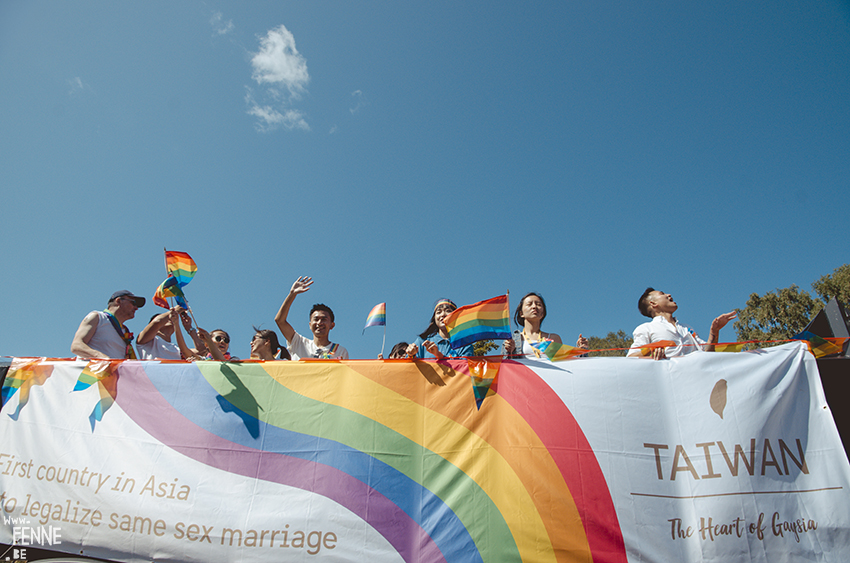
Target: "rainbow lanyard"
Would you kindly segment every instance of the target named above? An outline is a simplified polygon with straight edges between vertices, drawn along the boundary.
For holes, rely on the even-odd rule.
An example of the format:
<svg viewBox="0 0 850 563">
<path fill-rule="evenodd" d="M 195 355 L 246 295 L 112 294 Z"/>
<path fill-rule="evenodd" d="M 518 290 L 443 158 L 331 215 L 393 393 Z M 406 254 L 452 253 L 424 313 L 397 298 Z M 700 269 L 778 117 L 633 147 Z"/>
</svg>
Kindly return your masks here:
<svg viewBox="0 0 850 563">
<path fill-rule="evenodd" d="M 125 343 L 125 359 L 136 359 L 136 356 L 131 344 L 133 340 L 133 334 L 125 326 L 121 324 L 113 314 L 108 309 L 103 311 L 107 314 L 111 323 L 122 339 Z"/>
<path fill-rule="evenodd" d="M 316 357 L 322 359 L 333 359 L 333 357 L 339 348 L 339 344 L 330 343 L 326 352 L 323 348 L 318 350 L 317 351 Z"/>
</svg>

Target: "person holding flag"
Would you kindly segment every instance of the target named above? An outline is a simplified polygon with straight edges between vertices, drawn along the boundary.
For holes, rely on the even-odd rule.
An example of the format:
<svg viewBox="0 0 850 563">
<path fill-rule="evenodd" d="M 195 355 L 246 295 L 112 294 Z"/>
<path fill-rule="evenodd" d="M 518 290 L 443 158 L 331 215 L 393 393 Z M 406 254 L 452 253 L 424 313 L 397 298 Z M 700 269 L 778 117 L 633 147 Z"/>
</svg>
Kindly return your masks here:
<svg viewBox="0 0 850 563">
<path fill-rule="evenodd" d="M 185 343 L 179 324 L 181 322 L 188 332 L 192 330 L 192 322 L 188 315 L 182 307 L 175 306 L 163 313 L 153 315 L 148 324 L 140 333 L 136 340 L 137 347 L 139 354 L 139 359 L 148 360 L 158 359 L 175 360 L 185 359 L 192 356 Z M 176 337 L 177 343 L 171 341 L 172 335 Z"/>
<path fill-rule="evenodd" d="M 435 302 L 432 316 L 427 327 L 412 344 L 408 345 L 407 352 L 408 357 L 427 358 L 431 357 L 439 359 L 447 357 L 471 357 L 475 355 L 472 343 L 456 348 L 452 348 L 449 334 L 445 321 L 457 308 L 456 304 L 448 298 L 441 298 Z"/>
</svg>

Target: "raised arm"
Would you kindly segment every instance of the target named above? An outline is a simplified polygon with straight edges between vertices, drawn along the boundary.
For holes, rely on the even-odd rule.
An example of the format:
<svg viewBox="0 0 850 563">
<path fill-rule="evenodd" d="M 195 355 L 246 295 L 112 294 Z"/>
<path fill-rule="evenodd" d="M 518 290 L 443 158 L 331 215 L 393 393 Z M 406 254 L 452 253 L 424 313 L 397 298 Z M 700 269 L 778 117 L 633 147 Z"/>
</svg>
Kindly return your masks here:
<svg viewBox="0 0 850 563">
<path fill-rule="evenodd" d="M 710 328 L 709 337 L 706 347 L 706 351 L 714 351 L 714 346 L 719 340 L 719 332 L 724 327 L 733 319 L 737 318 L 737 313 L 733 311 L 719 316 L 713 320 Z"/>
<path fill-rule="evenodd" d="M 290 308 L 295 299 L 298 294 L 308 291 L 310 286 L 313 282 L 312 278 L 308 277 L 299 277 L 293 284 L 288 294 L 284 300 L 275 318 L 275 322 L 280 329 L 287 342 L 291 342 L 292 338 L 296 331 L 287 320 Z"/>
<path fill-rule="evenodd" d="M 153 318 L 143 330 L 139 334 L 137 338 L 137 344 L 141 345 L 149 342 L 153 340 L 162 326 L 166 324 L 170 316 L 172 308 L 169 310 Z"/>
<path fill-rule="evenodd" d="M 90 358 L 108 358 L 108 356 L 92 348 L 88 344 L 96 332 L 98 323 L 98 316 L 96 312 L 92 312 L 85 317 L 78 328 L 73 339 L 71 346 L 71 352 L 81 358 L 89 359 Z"/>
<path fill-rule="evenodd" d="M 182 315 L 186 315 L 188 317 L 182 307 L 174 307 L 170 312 L 172 320 L 172 326 L 174 326 L 174 335 L 182 357 L 187 360 L 196 359 L 196 355 L 187 346 L 180 327 L 182 319 Z"/>
<path fill-rule="evenodd" d="M 199 336 L 205 344 L 209 352 L 212 356 L 214 360 L 222 362 L 227 361 L 219 348 L 212 342 L 210 334 L 205 330 L 199 327 L 197 329 Z"/>
</svg>

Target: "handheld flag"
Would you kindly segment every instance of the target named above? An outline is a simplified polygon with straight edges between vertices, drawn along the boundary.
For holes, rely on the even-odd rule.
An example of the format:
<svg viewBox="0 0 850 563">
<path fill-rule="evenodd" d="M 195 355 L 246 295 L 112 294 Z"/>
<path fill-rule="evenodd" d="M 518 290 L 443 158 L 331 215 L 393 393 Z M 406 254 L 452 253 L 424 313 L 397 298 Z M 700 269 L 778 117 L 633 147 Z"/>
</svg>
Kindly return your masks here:
<svg viewBox="0 0 850 563">
<path fill-rule="evenodd" d="M 511 338 L 509 322 L 508 299 L 507 295 L 500 296 L 456 309 L 445 321 L 445 325 L 450 337 L 450 344 L 452 349 L 457 349 L 477 341 L 490 339 L 497 340 L 505 340 Z"/>
<path fill-rule="evenodd" d="M 197 267 L 193 259 L 186 252 L 172 251 L 165 251 L 166 269 L 168 274 L 176 279 L 181 288 L 190 282 L 197 271 Z"/>
<path fill-rule="evenodd" d="M 587 350 L 558 343 L 548 339 L 536 342 L 529 342 L 530 345 L 544 354 L 552 361 L 559 361 L 569 359 L 573 357 L 581 355 L 587 352 Z"/>
<path fill-rule="evenodd" d="M 380 303 L 374 307 L 368 315 L 364 329 L 375 326 L 386 326 L 386 303 Z"/>
<path fill-rule="evenodd" d="M 651 354 L 653 350 L 659 348 L 663 348 L 676 346 L 676 342 L 669 340 L 662 340 L 647 344 L 641 347 L 641 353 L 643 356 L 647 356 Z"/>
<path fill-rule="evenodd" d="M 166 309 L 170 308 L 165 298 L 174 297 L 177 304 L 185 309 L 189 309 L 180 285 L 176 277 L 169 276 L 157 289 L 153 299 L 154 304 Z"/>
</svg>

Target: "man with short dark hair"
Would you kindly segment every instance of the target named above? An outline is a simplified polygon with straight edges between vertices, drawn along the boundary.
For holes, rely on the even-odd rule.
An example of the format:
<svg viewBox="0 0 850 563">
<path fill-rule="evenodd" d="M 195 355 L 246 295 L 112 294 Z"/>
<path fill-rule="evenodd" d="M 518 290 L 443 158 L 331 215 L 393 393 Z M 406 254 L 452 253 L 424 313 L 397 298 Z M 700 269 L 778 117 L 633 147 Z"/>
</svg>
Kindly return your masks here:
<svg viewBox="0 0 850 563">
<path fill-rule="evenodd" d="M 78 358 L 85 359 L 97 358 L 128 359 L 135 359 L 136 355 L 132 347 L 133 335 L 123 324 L 134 317 L 137 309 L 143 307 L 145 303 L 145 298 L 133 295 L 128 289 L 115 292 L 110 298 L 107 307 L 104 311 L 93 311 L 86 316 L 81 323 L 72 341 L 71 350 Z"/>
<path fill-rule="evenodd" d="M 153 315 L 148 324 L 140 333 L 136 340 L 139 355 L 139 359 L 148 360 L 158 359 L 179 360 L 191 355 L 186 347 L 179 324 L 182 322 L 191 335 L 191 320 L 185 310 L 179 306 L 174 306 L 163 313 Z M 176 344 L 171 341 L 172 335 L 177 339 Z"/>
<path fill-rule="evenodd" d="M 313 340 L 305 338 L 296 332 L 287 319 L 290 308 L 297 294 L 307 292 L 314 281 L 309 277 L 299 277 L 294 283 L 275 318 L 276 322 L 288 344 L 288 348 L 293 360 L 302 358 L 345 359 L 349 358 L 347 350 L 338 344 L 332 343 L 329 339 L 329 331 L 335 327 L 333 311 L 325 304 L 315 304 L 310 311 L 309 327 L 313 335 Z"/>
<path fill-rule="evenodd" d="M 637 327 L 633 333 L 634 341 L 628 353 L 632 357 L 650 357 L 654 359 L 682 356 L 697 351 L 713 351 L 719 337 L 719 331 L 738 315 L 733 311 L 715 318 L 711 325 L 708 342 L 703 341 L 692 329 L 679 323 L 673 315 L 679 307 L 669 294 L 648 287 L 640 297 L 638 307 L 641 313 L 652 320 Z M 676 345 L 665 348 L 656 348 L 649 350 L 649 354 L 643 353 L 642 348 L 649 344 L 663 340 L 672 341 Z"/>
</svg>

